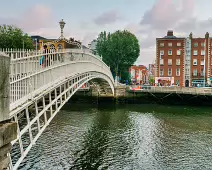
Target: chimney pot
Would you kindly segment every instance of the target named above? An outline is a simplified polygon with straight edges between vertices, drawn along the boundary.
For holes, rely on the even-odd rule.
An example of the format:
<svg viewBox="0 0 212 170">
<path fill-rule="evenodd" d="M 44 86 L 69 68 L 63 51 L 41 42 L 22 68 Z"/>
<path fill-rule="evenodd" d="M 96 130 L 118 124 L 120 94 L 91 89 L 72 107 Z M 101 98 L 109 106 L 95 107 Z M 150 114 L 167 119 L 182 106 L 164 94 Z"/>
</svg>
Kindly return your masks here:
<svg viewBox="0 0 212 170">
<path fill-rule="evenodd" d="M 173 36 L 173 30 L 168 30 L 167 35 L 168 36 Z"/>
</svg>

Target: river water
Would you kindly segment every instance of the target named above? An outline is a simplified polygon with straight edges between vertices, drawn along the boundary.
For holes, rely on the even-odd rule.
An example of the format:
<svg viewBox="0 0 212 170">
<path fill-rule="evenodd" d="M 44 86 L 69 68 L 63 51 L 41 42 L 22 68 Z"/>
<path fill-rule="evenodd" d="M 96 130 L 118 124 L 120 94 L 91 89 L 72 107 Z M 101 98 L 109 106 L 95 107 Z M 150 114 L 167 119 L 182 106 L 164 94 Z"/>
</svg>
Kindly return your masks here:
<svg viewBox="0 0 212 170">
<path fill-rule="evenodd" d="M 48 170 L 77 169 L 90 170 L 100 169 L 123 170 L 148 170 L 199 169 L 212 169 L 212 108 L 181 107 L 171 106 L 149 105 L 121 105 L 115 108 L 106 106 L 98 107 L 90 105 L 75 105 L 67 104 L 64 109 L 60 111 L 39 139 L 36 144 L 29 153 L 21 165 L 19 169 L 35 169 Z"/>
</svg>

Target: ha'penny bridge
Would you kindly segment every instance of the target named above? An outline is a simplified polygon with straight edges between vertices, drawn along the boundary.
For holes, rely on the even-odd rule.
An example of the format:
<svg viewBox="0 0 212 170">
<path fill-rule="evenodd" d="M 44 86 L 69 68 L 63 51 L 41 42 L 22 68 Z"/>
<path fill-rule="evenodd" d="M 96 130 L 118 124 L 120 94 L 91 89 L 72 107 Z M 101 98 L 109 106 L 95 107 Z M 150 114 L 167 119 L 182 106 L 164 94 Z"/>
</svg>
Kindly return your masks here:
<svg viewBox="0 0 212 170">
<path fill-rule="evenodd" d="M 10 161 L 10 169 L 17 169 L 21 163 L 42 133 L 56 115 L 65 104 L 78 90 L 82 90 L 82 87 L 92 88 L 96 88 L 99 94 L 113 95 L 116 94 L 116 96 L 122 95 L 114 91 L 115 83 L 110 68 L 102 61 L 101 57 L 94 55 L 88 50 L 79 49 L 67 49 L 49 50 L 47 54 L 42 51 L 16 50 L 5 50 L 0 53 L 0 137 L 0 149 L 2 147 L 8 149 L 8 155 L 4 159 Z M 137 90 L 129 90 L 128 93 L 148 93 L 153 95 L 157 93 L 162 93 L 166 96 L 173 94 L 181 95 L 184 94 L 211 96 L 212 94 L 212 89 L 170 87 L 150 87 Z M 9 143 L 12 142 L 12 153 L 10 154 Z M 121 87 L 116 87 L 116 89 L 125 89 L 124 94 L 127 87 L 123 86 Z M 5 126 L 2 131 L 1 130 L 1 126 Z M 14 131 L 15 135 L 10 136 Z M 44 58 L 42 62 L 40 60 Z M 0 152 L 0 158 L 2 156 Z"/>
<path fill-rule="evenodd" d="M 10 155 L 12 159 L 10 166 L 11 169 L 17 169 L 21 162 L 35 143 L 39 137 L 54 117 L 68 100 L 72 97 L 73 94 L 83 86 L 88 86 L 88 84 L 97 88 L 101 87 L 102 91 L 107 88 L 106 93 L 114 94 L 114 80 L 109 67 L 103 62 L 101 58 L 92 54 L 91 52 L 80 49 L 62 49 L 58 50 L 50 50 L 44 54 L 43 51 L 23 51 L 5 50 L 0 57 L 1 75 L 0 86 L 1 96 L 0 121 L 7 120 L 11 120 L 17 123 L 17 128 L 18 134 L 16 139 L 12 141 L 13 149 L 17 150 Z M 41 62 L 41 57 L 45 58 L 45 61 Z M 17 152 L 18 149 L 21 152 Z"/>
</svg>

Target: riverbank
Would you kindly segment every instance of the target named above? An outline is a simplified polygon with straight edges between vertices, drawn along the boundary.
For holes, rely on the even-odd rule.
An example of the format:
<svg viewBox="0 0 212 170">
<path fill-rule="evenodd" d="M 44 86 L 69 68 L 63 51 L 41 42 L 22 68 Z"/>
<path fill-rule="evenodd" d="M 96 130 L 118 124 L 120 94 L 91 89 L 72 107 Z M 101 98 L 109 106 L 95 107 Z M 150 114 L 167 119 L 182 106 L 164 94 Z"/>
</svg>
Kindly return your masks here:
<svg viewBox="0 0 212 170">
<path fill-rule="evenodd" d="M 119 87 L 119 88 L 115 90 L 115 96 L 99 95 L 94 91 L 90 90 L 84 91 L 79 91 L 73 96 L 72 97 L 70 101 L 73 103 L 80 103 L 101 104 L 108 104 L 106 103 L 115 104 L 154 104 L 175 105 L 183 105 L 204 106 L 212 106 L 212 95 L 200 95 L 188 94 L 168 93 L 153 92 L 155 93 L 147 92 L 143 91 L 143 92 L 130 91 L 123 87 Z"/>
</svg>

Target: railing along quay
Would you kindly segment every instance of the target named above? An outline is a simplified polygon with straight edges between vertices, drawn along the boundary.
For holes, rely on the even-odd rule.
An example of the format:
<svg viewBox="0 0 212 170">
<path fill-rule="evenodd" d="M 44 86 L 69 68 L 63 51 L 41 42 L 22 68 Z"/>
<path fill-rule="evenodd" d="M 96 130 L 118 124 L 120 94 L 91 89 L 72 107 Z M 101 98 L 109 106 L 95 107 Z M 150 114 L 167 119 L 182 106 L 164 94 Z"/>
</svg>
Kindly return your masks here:
<svg viewBox="0 0 212 170">
<path fill-rule="evenodd" d="M 200 88 L 194 87 L 175 87 L 177 86 L 170 87 L 172 86 L 168 87 L 166 87 L 160 86 L 162 87 L 154 86 L 144 86 L 142 87 L 141 85 L 141 89 L 137 88 L 139 86 L 131 86 L 129 90 L 131 91 L 138 92 L 143 92 L 160 93 L 170 93 L 185 94 L 202 95 L 212 95 L 212 87 L 202 88 L 204 87 L 198 87 Z"/>
</svg>

